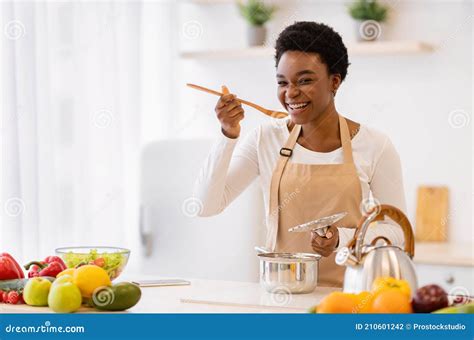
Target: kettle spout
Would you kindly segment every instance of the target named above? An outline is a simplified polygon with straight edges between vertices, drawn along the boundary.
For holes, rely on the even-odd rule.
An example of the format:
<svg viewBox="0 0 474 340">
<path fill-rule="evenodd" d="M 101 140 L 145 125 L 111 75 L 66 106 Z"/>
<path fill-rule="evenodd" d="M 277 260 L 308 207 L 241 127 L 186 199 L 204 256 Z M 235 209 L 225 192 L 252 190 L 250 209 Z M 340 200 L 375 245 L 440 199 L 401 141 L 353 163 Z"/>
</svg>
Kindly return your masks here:
<svg viewBox="0 0 474 340">
<path fill-rule="evenodd" d="M 349 247 L 341 247 L 343 248 L 339 249 L 336 255 L 335 260 L 336 264 L 340 265 L 341 266 L 357 266 L 359 263 L 357 259 L 352 253 Z"/>
</svg>

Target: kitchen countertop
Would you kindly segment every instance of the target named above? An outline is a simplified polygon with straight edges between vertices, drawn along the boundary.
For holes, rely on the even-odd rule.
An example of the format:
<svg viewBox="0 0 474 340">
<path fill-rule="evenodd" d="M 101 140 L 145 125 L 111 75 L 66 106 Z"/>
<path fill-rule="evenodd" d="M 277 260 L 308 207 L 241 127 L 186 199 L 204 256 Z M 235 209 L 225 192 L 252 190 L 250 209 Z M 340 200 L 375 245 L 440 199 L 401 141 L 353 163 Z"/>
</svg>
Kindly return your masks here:
<svg viewBox="0 0 474 340">
<path fill-rule="evenodd" d="M 327 287 L 317 287 L 313 293 L 307 294 L 297 294 L 289 295 L 268 293 L 257 283 L 193 279 L 188 279 L 192 285 L 182 286 L 142 287 L 142 297 L 139 303 L 127 311 L 134 313 L 306 313 L 310 307 L 316 305 L 325 296 L 331 292 L 339 289 Z M 33 307 L 25 305 L 18 305 L 0 304 L 0 313 L 52 313 L 48 307 Z M 81 307 L 80 312 L 101 312 L 91 308 Z M 125 281 L 137 278 L 128 278 L 124 276 L 117 281 Z M 157 277 L 142 277 L 142 279 L 157 279 Z"/>
<path fill-rule="evenodd" d="M 329 293 L 339 289 L 327 287 L 317 287 L 313 293 L 286 295 L 267 293 L 258 283 L 248 282 L 226 281 L 195 279 L 188 279 L 192 285 L 182 286 L 142 287 L 142 297 L 139 303 L 126 312 L 139 313 L 305 313 L 312 306 L 318 304 L 321 299 Z M 474 267 L 473 245 L 468 243 L 463 244 L 416 242 L 415 247 L 415 255 L 414 262 L 420 264 L 462 266 Z M 0 313 L 49 313 L 53 311 L 46 307 L 33 307 L 25 305 L 18 305 L 0 304 Z M 117 282 L 134 280 L 139 277 L 128 274 L 119 278 Z M 82 307 L 78 312 L 102 312 L 91 308 Z M 163 279 L 156 277 L 145 277 L 140 275 L 139 279 Z"/>
<path fill-rule="evenodd" d="M 414 262 L 421 264 L 440 265 L 463 266 L 474 266 L 474 251 L 473 244 L 469 243 L 464 243 L 456 244 L 448 242 L 415 242 L 415 251 Z"/>
</svg>

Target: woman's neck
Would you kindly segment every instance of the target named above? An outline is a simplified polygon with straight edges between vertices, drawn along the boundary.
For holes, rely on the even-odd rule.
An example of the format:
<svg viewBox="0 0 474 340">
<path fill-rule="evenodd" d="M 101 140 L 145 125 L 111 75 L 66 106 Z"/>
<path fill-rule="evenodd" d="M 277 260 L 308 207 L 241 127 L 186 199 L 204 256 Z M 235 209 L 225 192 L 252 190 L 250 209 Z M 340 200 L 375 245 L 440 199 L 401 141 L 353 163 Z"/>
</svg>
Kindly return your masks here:
<svg viewBox="0 0 474 340">
<path fill-rule="evenodd" d="M 302 132 L 299 138 L 298 143 L 306 148 L 314 151 L 327 152 L 331 151 L 341 146 L 339 130 L 339 115 L 333 104 L 331 107 L 326 110 L 314 120 L 302 125 Z"/>
</svg>

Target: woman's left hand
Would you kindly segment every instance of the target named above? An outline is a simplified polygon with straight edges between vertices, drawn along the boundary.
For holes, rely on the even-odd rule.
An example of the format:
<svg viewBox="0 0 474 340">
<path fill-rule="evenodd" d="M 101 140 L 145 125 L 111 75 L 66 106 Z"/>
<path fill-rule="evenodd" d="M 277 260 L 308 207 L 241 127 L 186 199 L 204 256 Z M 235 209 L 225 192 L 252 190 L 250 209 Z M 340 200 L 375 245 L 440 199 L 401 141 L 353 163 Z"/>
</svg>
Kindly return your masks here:
<svg viewBox="0 0 474 340">
<path fill-rule="evenodd" d="M 334 226 L 330 226 L 327 230 L 325 236 L 321 236 L 313 230 L 311 233 L 311 244 L 314 251 L 325 257 L 330 256 L 336 248 L 338 244 L 339 240 L 339 235 L 338 228 Z"/>
</svg>

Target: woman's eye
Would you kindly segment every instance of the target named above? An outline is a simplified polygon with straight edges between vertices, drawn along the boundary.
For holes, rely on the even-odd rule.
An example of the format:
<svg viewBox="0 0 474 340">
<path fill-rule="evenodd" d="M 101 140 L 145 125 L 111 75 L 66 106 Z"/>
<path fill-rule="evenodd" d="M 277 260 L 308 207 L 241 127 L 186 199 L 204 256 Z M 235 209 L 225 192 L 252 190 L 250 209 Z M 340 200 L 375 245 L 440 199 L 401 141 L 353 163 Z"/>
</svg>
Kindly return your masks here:
<svg viewBox="0 0 474 340">
<path fill-rule="evenodd" d="M 308 78 L 304 78 L 306 79 L 302 79 L 298 82 L 301 84 L 308 84 L 308 83 L 312 82 L 312 79 Z"/>
<path fill-rule="evenodd" d="M 286 86 L 287 84 L 287 82 L 283 81 L 278 81 L 278 85 L 281 86 Z"/>
</svg>

